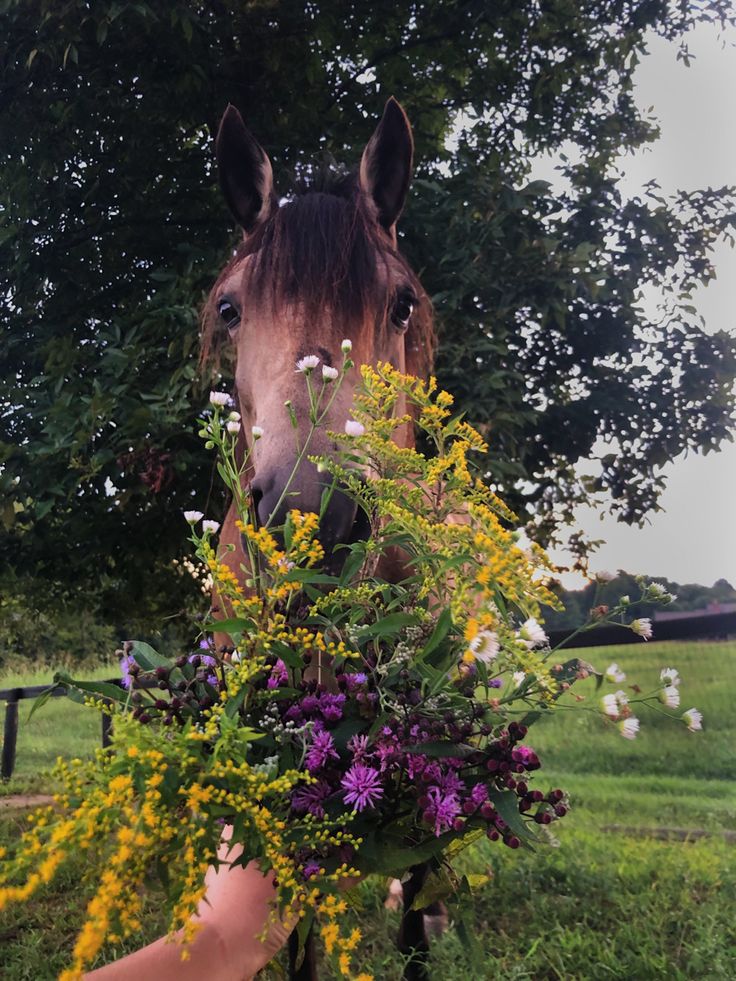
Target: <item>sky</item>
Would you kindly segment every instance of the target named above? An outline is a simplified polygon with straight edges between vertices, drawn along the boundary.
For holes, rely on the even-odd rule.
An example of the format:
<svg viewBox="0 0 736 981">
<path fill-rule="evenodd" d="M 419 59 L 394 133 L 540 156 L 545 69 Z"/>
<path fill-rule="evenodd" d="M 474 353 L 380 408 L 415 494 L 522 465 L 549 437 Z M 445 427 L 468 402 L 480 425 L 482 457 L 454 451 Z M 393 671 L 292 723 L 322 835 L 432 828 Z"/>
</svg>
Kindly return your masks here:
<svg viewBox="0 0 736 981">
<path fill-rule="evenodd" d="M 622 190 L 634 194 L 654 176 L 665 193 L 736 183 L 736 49 L 719 38 L 715 28 L 701 26 L 688 36 L 688 47 L 694 57 L 689 68 L 676 59 L 678 45 L 653 37 L 635 75 L 636 97 L 641 108 L 652 107 L 661 128 L 660 141 L 622 161 Z M 588 536 L 606 541 L 591 559 L 592 571 L 625 569 L 630 572 L 666 577 L 679 583 L 698 582 L 709 586 L 722 577 L 736 585 L 736 443 L 726 443 L 720 452 L 704 455 L 691 453 L 677 458 L 663 472 L 668 484 L 660 502 L 663 511 L 653 514 L 644 528 L 630 527 L 589 508 L 578 508 L 575 522 Z M 705 320 L 705 330 L 736 330 L 736 252 L 723 242 L 714 251 L 717 280 L 694 293 L 693 304 Z M 580 588 L 585 581 L 570 573 L 562 578 L 567 588 Z M 564 564 L 568 556 L 562 551 L 551 551 L 552 559 Z M 647 302 L 655 310 L 657 297 L 648 295 Z"/>
</svg>

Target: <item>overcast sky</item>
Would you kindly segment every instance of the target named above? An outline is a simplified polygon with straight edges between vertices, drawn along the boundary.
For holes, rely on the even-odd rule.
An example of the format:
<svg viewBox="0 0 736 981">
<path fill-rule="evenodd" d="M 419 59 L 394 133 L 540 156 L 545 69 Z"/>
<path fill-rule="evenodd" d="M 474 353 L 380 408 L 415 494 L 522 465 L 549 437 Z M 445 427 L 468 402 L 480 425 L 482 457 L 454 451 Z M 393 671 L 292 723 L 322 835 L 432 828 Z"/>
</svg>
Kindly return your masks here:
<svg viewBox="0 0 736 981">
<path fill-rule="evenodd" d="M 636 193 L 652 176 L 658 180 L 664 193 L 736 183 L 736 49 L 719 41 L 716 29 L 703 27 L 690 34 L 689 47 L 694 57 L 689 68 L 676 60 L 677 46 L 654 37 L 636 72 L 636 95 L 641 108 L 653 107 L 661 126 L 661 139 L 646 150 L 624 160 L 624 190 Z M 593 571 L 624 568 L 628 571 L 665 576 L 680 583 L 697 582 L 709 585 L 722 576 L 736 586 L 736 445 L 728 443 L 718 454 L 681 456 L 663 471 L 669 484 L 660 501 L 664 511 L 654 515 L 643 529 L 631 527 L 582 507 L 577 514 L 577 525 L 594 538 L 607 540 L 591 561 Z M 715 253 L 717 280 L 695 294 L 693 303 L 706 320 L 706 330 L 736 330 L 736 251 L 721 243 Z M 563 578 L 570 589 L 582 586 L 582 580 L 569 576 Z M 566 554 L 554 551 L 553 558 L 564 563 Z"/>
</svg>

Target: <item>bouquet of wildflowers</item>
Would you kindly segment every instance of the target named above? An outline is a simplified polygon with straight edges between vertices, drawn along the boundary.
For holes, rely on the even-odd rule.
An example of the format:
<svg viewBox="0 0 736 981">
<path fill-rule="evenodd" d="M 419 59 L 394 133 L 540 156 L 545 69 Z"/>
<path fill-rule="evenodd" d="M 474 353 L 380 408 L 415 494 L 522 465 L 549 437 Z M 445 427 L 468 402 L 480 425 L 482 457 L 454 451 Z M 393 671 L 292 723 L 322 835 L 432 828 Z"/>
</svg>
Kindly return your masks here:
<svg viewBox="0 0 736 981">
<path fill-rule="evenodd" d="M 576 658 L 560 662 L 539 623 L 540 605 L 557 603 L 550 589 L 551 568 L 540 548 L 521 548 L 508 509 L 471 470 L 468 457 L 487 449 L 478 432 L 451 412 L 452 396 L 386 365 L 362 369 L 363 384 L 344 432 L 331 434 L 343 447 L 337 459 L 314 459 L 335 488 L 352 495 L 371 521 L 371 537 L 346 545 L 340 573 L 327 574 L 319 538 L 319 515 L 291 510 L 283 527 L 257 526 L 242 478 L 248 463 L 235 455 L 240 418 L 228 409 L 226 396 L 214 393 L 200 429 L 237 504 L 248 562 L 236 572 L 216 540 L 217 524 L 188 511 L 197 561 L 212 579 L 228 619 L 207 623 L 198 650 L 170 661 L 142 642 L 124 645 L 124 685 L 85 683 L 60 675 L 70 694 L 113 715 L 113 745 L 92 763 L 59 763 L 63 789 L 54 808 L 39 812 L 0 882 L 0 903 L 26 899 L 76 851 L 83 850 L 99 878 L 64 981 L 79 977 L 105 943 L 140 929 L 141 885 L 155 877 L 171 900 L 171 927 L 190 939 L 207 868 L 216 861 L 224 824 L 245 855 L 276 875 L 279 908 L 298 910 L 301 937 L 316 919 L 327 954 L 336 957 L 341 975 L 367 980 L 359 964 L 359 931 L 340 936 L 339 918 L 346 905 L 340 886 L 356 875 L 404 876 L 420 863 L 429 869 L 414 908 L 472 886 L 474 877 L 457 875 L 452 864 L 460 851 L 482 836 L 514 850 L 530 843 L 568 810 L 564 791 L 538 783 L 540 760 L 528 741 L 528 729 L 580 678 L 595 672 L 600 684 L 620 685 L 623 676 L 614 663 L 603 674 Z M 348 343 L 342 371 L 317 375 L 309 358 L 302 366 L 310 400 L 310 435 L 319 427 L 350 363 Z M 603 696 L 599 711 L 631 739 L 639 729 L 630 700 L 621 689 Z M 638 699 L 679 705 L 677 671 L 664 669 L 661 688 Z M 394 432 L 414 420 L 428 451 L 396 446 Z M 387 554 L 400 555 L 403 572 L 396 583 L 380 575 Z M 627 613 L 622 609 L 596 611 L 597 623 Z M 649 622 L 637 619 L 628 625 L 647 639 Z M 217 647 L 210 634 L 228 634 L 232 642 Z M 692 709 L 684 721 L 699 729 L 700 715 Z M 643 585 L 643 598 L 653 599 L 658 587 Z M 309 456 L 309 435 L 296 463 Z"/>
</svg>

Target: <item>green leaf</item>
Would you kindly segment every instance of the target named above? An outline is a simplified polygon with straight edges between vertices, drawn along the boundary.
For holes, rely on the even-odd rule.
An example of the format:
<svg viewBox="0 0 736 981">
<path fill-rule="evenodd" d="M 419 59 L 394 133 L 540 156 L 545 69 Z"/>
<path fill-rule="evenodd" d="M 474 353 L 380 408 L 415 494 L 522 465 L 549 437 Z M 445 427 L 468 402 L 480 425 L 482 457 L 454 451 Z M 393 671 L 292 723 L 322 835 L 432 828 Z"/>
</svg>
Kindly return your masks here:
<svg viewBox="0 0 736 981">
<path fill-rule="evenodd" d="M 445 609 L 441 614 L 430 637 L 422 650 L 419 654 L 416 660 L 420 661 L 428 658 L 430 654 L 440 646 L 447 636 L 453 624 L 452 616 L 449 609 Z"/>
<path fill-rule="evenodd" d="M 518 808 L 518 796 L 511 791 L 504 791 L 490 790 L 489 799 L 501 817 L 513 832 L 520 838 L 528 843 L 537 840 L 523 819 Z"/>
<path fill-rule="evenodd" d="M 358 634 L 358 644 L 369 638 L 387 637 L 397 635 L 403 627 L 417 622 L 417 615 L 402 613 L 393 613 L 378 620 L 375 624 L 369 625 L 360 630 Z"/>
<path fill-rule="evenodd" d="M 159 667 L 173 668 L 173 664 L 172 660 L 159 654 L 148 643 L 137 641 L 131 641 L 130 654 L 138 665 L 145 671 L 152 671 Z"/>
<path fill-rule="evenodd" d="M 34 699 L 33 704 L 28 714 L 27 721 L 30 722 L 37 710 L 41 709 L 48 701 L 52 696 L 52 694 L 57 686 L 56 684 L 52 685 Z"/>
<path fill-rule="evenodd" d="M 422 887 L 415 897 L 411 907 L 412 910 L 422 910 L 434 903 L 445 899 L 454 893 L 456 888 L 445 867 L 441 866 L 440 868 L 431 872 L 427 877 Z"/>
<path fill-rule="evenodd" d="M 109 682 L 101 681 L 77 681 L 64 672 L 57 672 L 54 677 L 55 683 L 77 692 L 85 692 L 100 695 L 115 702 L 124 703 L 128 702 L 128 692 L 123 688 Z"/>
</svg>

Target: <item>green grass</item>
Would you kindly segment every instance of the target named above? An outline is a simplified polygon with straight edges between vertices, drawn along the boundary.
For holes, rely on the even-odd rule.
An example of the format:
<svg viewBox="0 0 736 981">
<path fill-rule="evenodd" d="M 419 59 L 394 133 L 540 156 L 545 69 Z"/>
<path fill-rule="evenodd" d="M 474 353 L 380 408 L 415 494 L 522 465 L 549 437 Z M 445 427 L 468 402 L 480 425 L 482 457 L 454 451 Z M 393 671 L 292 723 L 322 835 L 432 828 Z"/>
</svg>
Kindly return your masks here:
<svg viewBox="0 0 736 981">
<path fill-rule="evenodd" d="M 722 830 L 736 830 L 736 708 L 736 643 L 662 644 L 652 643 L 579 652 L 601 668 L 615 660 L 641 686 L 656 686 L 661 666 L 676 667 L 682 676 L 683 709 L 695 706 L 705 714 L 705 731 L 695 734 L 653 712 L 636 710 L 643 724 L 638 740 L 629 743 L 593 711 L 596 695 L 589 681 L 575 687 L 586 697 L 579 712 L 564 710 L 534 726 L 527 741 L 537 749 L 544 765 L 536 781 L 539 787 L 560 786 L 570 794 L 571 812 L 552 828 L 557 845 L 516 852 L 485 842 L 464 857 L 466 866 L 490 871 L 491 883 L 477 892 L 464 917 L 482 952 L 482 967 L 470 967 L 461 935 L 453 927 L 432 946 L 432 977 L 448 981 L 521 981 L 610 981 L 645 981 L 649 979 L 730 981 L 736 977 L 736 936 L 733 913 L 736 896 L 736 846 L 723 841 Z M 0 921 L 0 979 L 11 981 L 46 981 L 63 966 L 85 903 L 81 864 L 25 909 L 11 910 Z M 34 766 L 48 766 L 58 754 L 91 754 L 99 741 L 98 715 L 57 699 L 26 727 L 23 708 L 18 747 L 19 781 L 31 781 Z M 358 905 L 347 917 L 364 930 L 363 963 L 379 981 L 399 981 L 403 965 L 393 946 L 399 917 L 383 909 L 383 883 L 367 882 L 358 887 Z M 644 836 L 647 828 L 707 829 L 713 836 L 695 842 L 659 841 Z M 161 905 L 154 899 L 144 942 L 165 928 Z M 6 816 L 0 823 L 0 842 L 16 839 L 24 819 Z M 642 834 L 615 833 L 604 829 L 613 824 L 642 829 Z M 121 955 L 122 947 L 106 951 L 109 961 Z M 277 971 L 268 971 L 263 980 L 276 981 Z"/>
<path fill-rule="evenodd" d="M 91 756 L 101 742 L 101 723 L 99 714 L 65 698 L 51 698 L 42 709 L 29 718 L 34 703 L 31 699 L 20 701 L 16 761 L 16 766 L 11 781 L 0 783 L 0 796 L 24 793 L 40 793 L 48 790 L 52 783 L 49 771 L 59 755 L 69 758 Z M 46 685 L 52 681 L 54 670 L 50 668 L 44 670 L 0 674 L 0 688 Z M 87 669 L 80 672 L 79 677 L 96 680 L 116 677 L 117 667 L 108 665 L 93 670 Z M 0 728 L 4 722 L 6 702 L 0 702 Z"/>
</svg>

